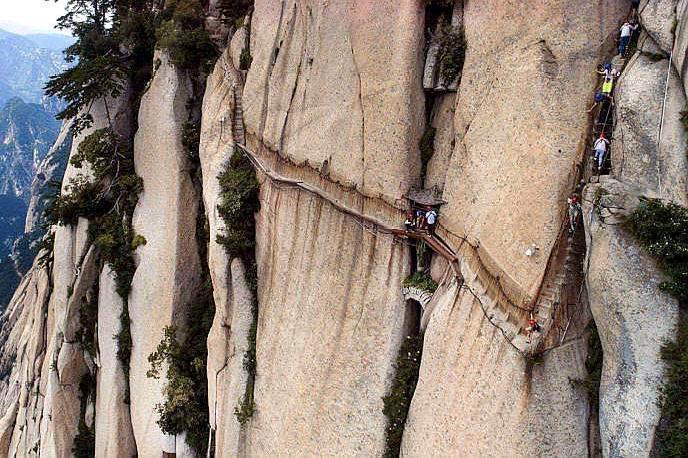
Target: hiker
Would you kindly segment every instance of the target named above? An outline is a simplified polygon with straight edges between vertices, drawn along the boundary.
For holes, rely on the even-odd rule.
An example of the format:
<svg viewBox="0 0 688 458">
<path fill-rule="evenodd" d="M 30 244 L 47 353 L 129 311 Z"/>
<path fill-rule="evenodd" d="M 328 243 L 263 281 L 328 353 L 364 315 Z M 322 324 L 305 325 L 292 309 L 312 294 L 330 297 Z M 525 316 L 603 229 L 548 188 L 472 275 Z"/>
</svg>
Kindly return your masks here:
<svg viewBox="0 0 688 458">
<path fill-rule="evenodd" d="M 415 213 L 416 217 L 415 226 L 416 230 L 420 230 L 424 229 L 425 223 L 425 213 L 422 209 L 417 209 Z"/>
<path fill-rule="evenodd" d="M 437 218 L 437 214 L 433 208 L 429 208 L 425 215 L 425 219 L 427 223 L 427 226 L 429 234 L 434 235 Z"/>
<path fill-rule="evenodd" d="M 602 85 L 602 89 L 601 91 L 603 95 L 607 97 L 611 97 L 611 95 L 613 88 L 613 77 L 609 76 L 605 77 Z"/>
<path fill-rule="evenodd" d="M 531 312 L 530 317 L 530 318 L 528 322 L 528 327 L 526 327 L 526 331 L 531 332 L 540 332 L 541 328 L 540 326 L 534 318 Z"/>
<path fill-rule="evenodd" d="M 577 223 L 581 210 L 581 205 L 577 195 L 573 194 L 567 200 L 569 206 L 568 210 L 569 228 L 569 232 L 571 236 L 575 231 Z"/>
<path fill-rule="evenodd" d="M 629 43 L 631 39 L 633 32 L 638 28 L 638 24 L 632 24 L 628 22 L 624 22 L 620 29 L 619 54 L 622 57 L 624 57 Z"/>
<path fill-rule="evenodd" d="M 610 63 L 606 63 L 598 67 L 597 73 L 602 75 L 606 78 L 614 78 L 620 76 L 620 72 L 614 69 Z"/>
<path fill-rule="evenodd" d="M 612 99 L 611 95 L 605 94 L 600 90 L 597 90 L 594 97 L 594 102 L 592 106 L 587 110 L 589 114 L 598 104 L 599 104 Z"/>
<path fill-rule="evenodd" d="M 593 145 L 594 152 L 594 158 L 596 162 L 598 171 L 602 169 L 606 155 L 607 149 L 610 144 L 609 140 L 606 139 L 604 133 L 600 133 L 600 137 L 597 139 Z"/>
<path fill-rule="evenodd" d="M 414 231 L 416 228 L 416 219 L 415 221 L 414 215 L 412 211 L 408 211 L 410 212 L 407 212 L 407 216 L 405 221 L 404 224 L 406 228 L 407 231 Z"/>
</svg>

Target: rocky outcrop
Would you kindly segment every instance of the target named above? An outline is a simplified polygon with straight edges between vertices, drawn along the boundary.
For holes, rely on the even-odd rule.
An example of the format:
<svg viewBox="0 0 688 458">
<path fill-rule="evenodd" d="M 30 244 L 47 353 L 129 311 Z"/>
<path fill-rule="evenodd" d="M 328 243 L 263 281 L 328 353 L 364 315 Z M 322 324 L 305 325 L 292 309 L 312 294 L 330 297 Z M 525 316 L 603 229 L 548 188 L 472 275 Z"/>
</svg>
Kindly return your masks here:
<svg viewBox="0 0 688 458">
<path fill-rule="evenodd" d="M 129 457 L 137 455 L 137 449 L 132 428 L 130 411 L 127 396 L 129 391 L 128 380 L 121 361 L 117 358 L 117 343 L 114 336 L 120 332 L 121 326 L 120 317 L 123 305 L 122 300 L 116 291 L 116 287 L 112 271 L 106 266 L 102 271 L 98 280 L 99 286 L 97 328 L 98 360 L 96 364 L 98 368 L 96 383 L 97 389 L 95 409 L 95 447 L 99 457 Z"/>
<path fill-rule="evenodd" d="M 0 442 L 8 444 L 9 456 L 24 456 L 39 452 L 47 456 L 69 456 L 77 429 L 81 404 L 79 386 L 81 377 L 93 363 L 91 357 L 76 343 L 75 334 L 80 322 L 79 315 L 84 296 L 94 283 L 97 273 L 93 250 L 89 251 L 88 220 L 81 218 L 75 226 L 58 226 L 54 228 L 55 240 L 51 261 L 44 267 L 38 259 L 15 294 L 2 319 L 1 335 L 6 336 L 1 352 L 0 361 L 15 361 L 6 383 L 0 387 L 0 395 L 7 407 L 7 415 L 0 424 L 4 429 L 0 431 Z M 124 131 L 129 128 L 126 94 L 122 98 L 107 101 L 115 130 Z M 105 107 L 100 101 L 92 106 L 93 125 L 78 136 L 72 146 L 71 154 L 75 153 L 79 143 L 92 131 L 108 125 Z M 65 172 L 62 192 L 69 192 L 69 180 L 80 173 L 88 176 L 88 170 L 79 170 L 70 165 Z M 16 415 L 14 421 L 9 421 L 10 415 Z M 17 407 L 16 414 L 11 413 Z"/>
<path fill-rule="evenodd" d="M 112 271 L 99 268 L 84 218 L 73 227 L 56 227 L 54 257 L 47 269 L 36 265 L 17 291 L 0 328 L 0 454 L 27 456 L 36 445 L 45 456 L 68 456 L 80 421 L 95 428 L 96 456 L 158 456 L 163 452 L 192 457 L 183 437 L 162 433 L 156 406 L 164 401 L 165 378 L 148 378 L 149 357 L 161 341 L 165 327 L 175 325 L 183 336 L 189 308 L 209 267 L 216 313 L 206 342 L 210 436 L 217 456 L 310 455 L 382 455 L 389 426 L 382 407 L 395 375 L 394 361 L 406 336 L 424 330 L 422 363 L 403 438 L 402 455 L 580 456 L 594 453 L 594 407 L 585 388 L 589 309 L 585 290 L 559 308 L 571 311 L 555 338 L 545 338 L 538 361 L 513 343 L 513 334 L 525 341 L 526 304 L 542 306 L 543 279 L 556 281 L 573 263 L 559 262 L 565 198 L 576 182 L 575 167 L 586 149 L 586 106 L 596 84 L 593 70 L 627 8 L 626 2 L 605 0 L 584 8 L 577 2 L 547 0 L 524 9 L 522 3 L 493 0 L 461 3 L 460 16 L 468 45 L 459 92 L 428 95 L 428 114 L 423 86 L 425 1 L 376 0 L 325 2 L 258 0 L 249 21 L 233 35 L 205 85 L 199 149 L 200 175 L 182 140 L 201 83 L 173 65 L 162 50 L 156 54 L 155 74 L 142 99 L 134 148 L 136 171 L 145 184 L 133 216 L 133 229 L 147 241 L 135 251 L 137 267 L 128 299 L 117 296 Z M 671 336 L 677 305 L 656 291 L 657 271 L 632 240 L 586 204 L 590 299 L 605 353 L 600 415 L 603 450 L 610 456 L 647 454 L 657 420 L 658 350 L 662 338 Z M 593 203 L 601 191 L 605 206 L 631 208 L 638 193 L 685 199 L 685 136 L 676 117 L 682 108 L 681 63 L 670 81 L 671 96 L 659 148 L 652 147 L 652 127 L 664 95 L 657 81 L 667 60 L 651 53 L 665 52 L 666 23 L 655 24 L 645 9 L 648 33 L 618 86 L 619 118 L 613 156 L 626 151 L 617 181 L 604 179 L 585 193 Z M 256 378 L 245 367 L 255 299 L 245 262 L 230 258 L 216 238 L 229 228 L 216 210 L 223 193 L 217 178 L 225 169 L 237 142 L 251 151 L 260 184 L 260 210 L 256 216 L 257 305 Z M 402 225 L 408 190 L 421 184 L 418 142 L 426 122 L 438 130 L 424 185 L 438 187 L 444 199 L 438 233 L 449 245 L 450 267 L 436 255 L 430 273 L 440 284 L 433 297 L 403 290 L 403 280 L 415 269 L 414 241 L 390 230 Z M 82 299 L 98 290 L 97 352 L 94 356 L 76 344 Z M 118 359 L 115 340 L 123 307 L 128 307 L 133 345 L 129 368 Z M 207 24 L 217 43 L 225 43 L 228 28 L 220 19 L 219 2 L 211 1 Z M 242 425 L 235 414 L 248 386 L 254 388 L 255 413 Z M 95 398 L 78 394 L 79 377 L 90 372 L 96 375 Z M 124 114 L 127 95 L 110 107 L 120 130 L 133 127 Z M 642 323 L 668 316 L 655 337 Z M 253 60 L 248 73 L 238 69 L 248 43 Z M 209 232 L 206 258 L 200 229 L 205 215 Z M 95 106 L 95 128 L 106 125 L 102 106 Z M 415 300 L 426 305 L 418 324 L 409 319 L 416 310 Z M 68 167 L 64 189 L 78 170 Z"/>
<path fill-rule="evenodd" d="M 72 140 L 71 126 L 71 122 L 65 121 L 62 125 L 56 140 L 40 164 L 39 164 L 31 185 L 29 204 L 26 217 L 24 232 L 28 233 L 38 228 L 42 222 L 43 213 L 46 207 L 48 198 L 46 195 L 47 187 L 51 185 L 51 182 L 61 182 L 66 167 Z"/>
<path fill-rule="evenodd" d="M 627 10 L 624 2 L 604 1 L 583 10 L 575 2 L 549 1 L 524 9 L 522 4 L 495 0 L 480 2 L 465 2 L 463 13 L 467 51 L 457 105 L 455 124 L 457 143 L 447 173 L 444 197 L 449 203 L 442 211 L 444 224 L 455 233 L 479 240 L 481 248 L 494 262 L 493 268 L 505 285 L 511 285 L 515 300 L 529 301 L 536 292 L 546 265 L 547 256 L 524 257 L 523 252 L 534 243 L 544 253 L 548 253 L 557 237 L 563 215 L 565 198 L 575 185 L 575 165 L 585 150 L 584 133 L 588 123 L 585 108 L 595 83 L 593 69 L 601 57 L 600 43 L 615 31 L 618 21 Z"/>
<path fill-rule="evenodd" d="M 652 448 L 655 428 L 659 420 L 661 403 L 659 391 L 662 385 L 664 366 L 660 358 L 660 349 L 665 341 L 674 337 L 678 318 L 678 305 L 676 300 L 659 289 L 663 277 L 658 271 L 655 263 L 620 224 L 625 216 L 637 208 L 639 195 L 654 197 L 648 190 L 603 176 L 599 183 L 587 186 L 584 198 L 584 209 L 589 265 L 587 280 L 591 308 L 597 324 L 604 354 L 604 364 L 600 389 L 600 428 L 602 439 L 602 449 L 605 456 L 648 456 Z"/>
<path fill-rule="evenodd" d="M 187 103 L 192 95 L 191 81 L 169 61 L 164 52 L 155 57 L 161 61 L 142 101 L 138 119 L 139 127 L 135 139 L 135 159 L 136 173 L 143 179 L 144 187 L 133 216 L 133 227 L 136 233 L 142 235 L 148 242 L 137 250 L 137 268 L 132 283 L 132 291 L 129 298 L 129 313 L 131 318 L 132 352 L 130 366 L 131 416 L 138 452 L 142 456 L 159 455 L 162 451 L 171 452 L 182 447 L 183 441 L 163 434 L 157 423 L 156 404 L 163 402 L 162 389 L 166 381 L 164 376 L 157 380 L 146 376 L 150 366 L 148 356 L 155 351 L 163 336 L 165 326 L 177 325 L 182 333 L 189 304 L 198 288 L 199 262 L 196 240 L 196 220 L 198 208 L 198 197 L 192 181 L 188 156 L 182 144 L 182 127 L 188 119 Z"/>
<path fill-rule="evenodd" d="M 220 58 L 208 80 L 204 101 L 200 148 L 200 156 L 203 179 L 203 198 L 209 225 L 208 265 L 212 281 L 216 312 L 208 338 L 208 381 L 209 415 L 217 456 L 237 455 L 240 450 L 240 426 L 234 415 L 234 411 L 243 397 L 248 376 L 243 367 L 244 354 L 248 347 L 247 339 L 252 319 L 253 294 L 245 283 L 245 267 L 240 259 L 230 259 L 225 250 L 217 241 L 217 236 L 223 233 L 226 225 L 217 212 L 221 191 L 218 179 L 233 151 L 233 131 L 236 101 L 242 90 L 242 79 L 238 70 L 240 53 L 231 53 L 230 47 Z M 246 29 L 242 28 L 236 34 L 231 43 L 240 42 L 246 39 Z"/>
<path fill-rule="evenodd" d="M 654 192 L 658 197 L 684 204 L 688 203 L 688 159 L 685 152 L 688 147 L 688 136 L 681 120 L 681 113 L 686 107 L 685 93 L 681 79 L 675 68 L 669 66 L 668 57 L 653 39 L 650 32 L 644 32 L 639 40 L 639 51 L 630 59 L 620 80 L 615 94 L 617 103 L 612 160 L 613 172 L 623 183 L 634 184 Z"/>
<path fill-rule="evenodd" d="M 546 354 L 539 365 L 527 361 L 507 343 L 499 329 L 491 324 L 483 312 L 476 297 L 469 290 L 457 284 L 448 289 L 436 303 L 425 333 L 421 371 L 404 432 L 402 456 L 427 456 L 428 450 L 439 456 L 586 456 L 588 450 L 587 435 L 589 416 L 588 396 L 584 389 L 575 387 L 571 380 L 585 380 L 587 376 L 584 366 L 587 351 L 585 341 L 579 338 Z"/>
</svg>

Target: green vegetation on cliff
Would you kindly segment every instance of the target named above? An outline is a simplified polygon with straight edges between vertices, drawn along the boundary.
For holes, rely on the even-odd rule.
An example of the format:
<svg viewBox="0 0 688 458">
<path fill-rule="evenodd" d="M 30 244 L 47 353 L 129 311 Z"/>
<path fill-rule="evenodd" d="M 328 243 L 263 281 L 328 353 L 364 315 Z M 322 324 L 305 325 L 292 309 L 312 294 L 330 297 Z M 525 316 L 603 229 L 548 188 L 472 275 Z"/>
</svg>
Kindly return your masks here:
<svg viewBox="0 0 688 458">
<path fill-rule="evenodd" d="M 424 272 L 416 272 L 403 280 L 403 287 L 409 287 L 416 288 L 433 294 L 439 285 L 432 279 L 430 275 Z"/>
<path fill-rule="evenodd" d="M 255 410 L 254 397 L 254 387 L 257 364 L 256 355 L 256 345 L 258 312 L 257 289 L 257 268 L 255 254 L 255 214 L 260 210 L 259 193 L 259 184 L 253 166 L 246 156 L 236 148 L 223 173 L 218 177 L 221 189 L 220 203 L 217 208 L 226 225 L 223 235 L 218 236 L 217 241 L 223 245 L 228 254 L 232 258 L 238 257 L 242 260 L 246 269 L 246 281 L 252 293 L 252 321 L 248 337 L 248 348 L 244 356 L 243 365 L 249 376 L 243 400 L 235 410 L 235 415 L 241 424 L 246 423 L 252 416 Z"/>
<path fill-rule="evenodd" d="M 204 27 L 205 12 L 201 2 L 197 0 L 172 0 L 167 2 L 161 16 L 162 21 L 156 32 L 158 48 L 167 50 L 171 60 L 179 69 L 190 70 L 200 69 L 206 74 L 209 70 L 220 52 L 210 38 Z"/>
<path fill-rule="evenodd" d="M 688 457 L 688 322 L 686 317 L 688 300 L 688 209 L 672 203 L 665 203 L 657 199 L 645 199 L 627 219 L 625 225 L 641 244 L 658 261 L 659 266 L 669 279 L 659 286 L 677 298 L 681 306 L 677 338 L 674 342 L 666 342 L 662 349 L 662 357 L 667 366 L 665 383 L 662 389 L 662 416 L 655 436 L 655 448 L 659 456 L 672 457 Z"/>
</svg>

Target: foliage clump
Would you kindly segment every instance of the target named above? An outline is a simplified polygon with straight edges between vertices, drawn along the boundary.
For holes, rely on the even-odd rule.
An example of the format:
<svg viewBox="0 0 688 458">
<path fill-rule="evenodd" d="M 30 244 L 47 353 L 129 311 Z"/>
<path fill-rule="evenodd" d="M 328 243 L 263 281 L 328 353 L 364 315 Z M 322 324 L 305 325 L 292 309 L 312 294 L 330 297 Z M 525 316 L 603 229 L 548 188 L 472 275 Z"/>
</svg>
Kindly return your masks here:
<svg viewBox="0 0 688 458">
<path fill-rule="evenodd" d="M 206 455 L 209 418 L 208 408 L 207 363 L 207 335 L 212 323 L 215 311 L 212 295 L 212 287 L 208 281 L 197 295 L 187 316 L 183 333 L 176 326 L 169 326 L 164 329 L 164 335 L 155 352 L 149 355 L 150 369 L 147 373 L 148 377 L 159 378 L 162 367 L 166 366 L 166 384 L 163 390 L 164 402 L 155 406 L 159 416 L 158 423 L 164 433 L 174 435 L 186 433 L 186 442 L 201 456 Z"/>
<path fill-rule="evenodd" d="M 667 366 L 665 377 L 666 381 L 662 389 L 662 417 L 658 426 L 655 440 L 659 452 L 658 456 L 671 457 L 683 457 L 688 456 L 688 323 L 686 323 L 686 311 L 682 310 L 676 342 L 668 342 L 663 346 L 661 355 Z"/>
<path fill-rule="evenodd" d="M 464 38 L 463 29 L 454 27 L 446 23 L 441 23 L 437 33 L 435 34 L 434 39 L 438 45 L 438 50 L 437 61 L 441 70 L 440 75 L 442 84 L 448 85 L 454 82 L 462 72 L 465 56 L 466 43 Z"/>
<path fill-rule="evenodd" d="M 46 211 L 46 219 L 52 224 L 70 225 L 76 223 L 80 216 L 90 219 L 89 236 L 97 248 L 101 260 L 109 265 L 114 275 L 117 293 L 125 302 L 120 318 L 120 330 L 116 336 L 118 347 L 118 357 L 123 363 L 124 369 L 127 374 L 131 352 L 132 341 L 129 329 L 128 300 L 136 265 L 133 255 L 135 248 L 134 240 L 136 236 L 131 225 L 131 219 L 140 193 L 143 189 L 143 182 L 134 172 L 133 149 L 131 143 L 116 134 L 109 128 L 103 128 L 95 131 L 84 138 L 71 160 L 71 164 L 76 168 L 90 167 L 93 176 L 91 180 L 80 174 L 73 178 L 65 188 L 66 192 L 56 197 Z"/>
<path fill-rule="evenodd" d="M 653 256 L 659 261 L 660 267 L 669 279 L 660 285 L 663 290 L 673 295 L 683 304 L 688 303 L 688 209 L 673 203 L 664 203 L 657 199 L 643 199 L 638 208 L 628 216 L 625 225 L 647 250 Z"/>
<path fill-rule="evenodd" d="M 230 257 L 237 257 L 249 261 L 246 265 L 251 265 L 254 261 L 255 233 L 255 215 L 260 209 L 258 197 L 259 184 L 252 165 L 248 159 L 239 151 L 235 150 L 226 168 L 218 178 L 220 183 L 221 193 L 218 209 L 220 215 L 227 224 L 223 234 L 218 236 L 217 240 L 226 250 Z"/>
<path fill-rule="evenodd" d="M 199 161 L 200 130 L 200 122 L 185 122 L 182 127 L 182 145 L 188 156 L 191 161 L 195 162 Z"/>
<path fill-rule="evenodd" d="M 204 25 L 205 11 L 199 0 L 173 0 L 168 2 L 162 14 L 162 22 L 156 32 L 158 48 L 167 50 L 171 60 L 178 68 L 185 70 L 193 70 L 200 69 L 207 73 L 210 67 L 219 54 L 217 48 L 206 31 Z"/>
<path fill-rule="evenodd" d="M 387 419 L 385 457 L 398 457 L 400 450 L 404 428 L 412 398 L 418 381 L 423 343 L 422 335 L 408 336 L 401 345 L 395 364 L 395 373 L 389 393 L 383 397 L 383 412 Z"/>
<path fill-rule="evenodd" d="M 46 95 L 59 97 L 66 102 L 66 108 L 57 115 L 57 119 L 73 119 L 73 131 L 78 132 L 91 125 L 94 120 L 89 112 L 94 102 L 109 98 L 116 98 L 123 94 L 128 80 L 132 83 L 134 100 L 138 99 L 150 73 L 153 51 L 157 4 L 156 0 L 68 0 L 65 14 L 57 19 L 58 28 L 69 31 L 77 40 L 65 50 L 65 58 L 72 66 L 58 75 L 52 76 L 46 86 Z"/>
<path fill-rule="evenodd" d="M 415 272 L 403 281 L 403 287 L 411 287 L 420 289 L 429 293 L 434 293 L 438 286 L 438 284 L 434 281 L 430 275 L 424 272 Z"/>
</svg>

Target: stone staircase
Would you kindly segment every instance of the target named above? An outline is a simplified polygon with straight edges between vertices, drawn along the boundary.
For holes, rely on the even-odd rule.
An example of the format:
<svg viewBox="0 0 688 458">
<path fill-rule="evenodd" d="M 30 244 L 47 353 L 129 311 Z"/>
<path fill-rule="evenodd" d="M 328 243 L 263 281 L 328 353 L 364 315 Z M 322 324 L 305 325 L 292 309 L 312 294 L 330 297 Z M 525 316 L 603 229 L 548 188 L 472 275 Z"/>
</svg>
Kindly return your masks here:
<svg viewBox="0 0 688 458">
<path fill-rule="evenodd" d="M 233 86 L 234 108 L 234 116 L 232 122 L 232 132 L 234 141 L 243 145 L 246 145 L 246 136 L 245 132 L 241 89 L 235 85 Z"/>
<path fill-rule="evenodd" d="M 529 333 L 526 329 L 530 313 L 529 308 L 503 304 L 487 292 L 488 288 L 480 282 L 477 273 L 465 284 L 480 303 L 485 315 L 492 324 L 499 329 L 509 343 L 524 356 L 532 356 L 543 351 L 545 342 L 558 344 L 561 336 L 566 333 L 566 325 L 572 313 L 576 313 L 575 304 L 567 302 L 570 298 L 575 297 L 582 282 L 582 264 L 585 253 L 585 244 L 582 225 L 578 227 L 574 238 L 569 238 L 563 233 L 559 244 L 555 246 L 556 253 L 553 254 L 552 271 L 546 274 L 543 286 L 532 310 L 533 316 L 541 328 L 540 332 Z"/>
</svg>

